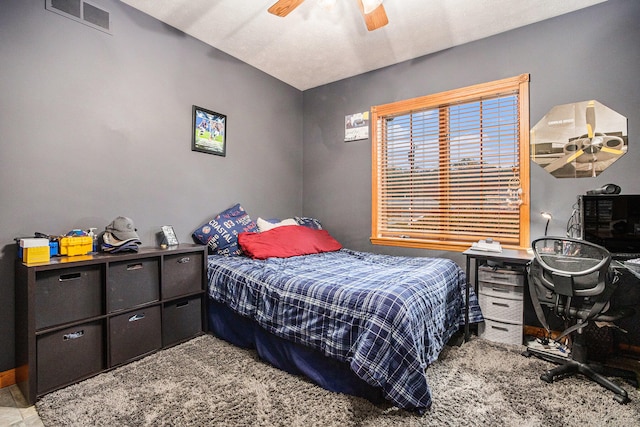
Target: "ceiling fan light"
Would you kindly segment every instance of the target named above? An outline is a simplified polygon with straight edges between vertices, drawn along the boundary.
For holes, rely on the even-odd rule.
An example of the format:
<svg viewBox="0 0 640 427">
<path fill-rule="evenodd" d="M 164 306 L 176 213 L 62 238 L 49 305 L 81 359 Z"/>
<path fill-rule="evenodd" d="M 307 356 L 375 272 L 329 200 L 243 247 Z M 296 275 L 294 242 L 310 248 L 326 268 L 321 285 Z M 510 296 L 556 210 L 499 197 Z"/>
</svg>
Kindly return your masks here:
<svg viewBox="0 0 640 427">
<path fill-rule="evenodd" d="M 375 10 L 377 8 L 383 3 L 383 0 L 362 0 L 363 7 L 364 11 L 364 14 L 369 14 Z"/>
<path fill-rule="evenodd" d="M 337 0 L 319 0 L 319 5 L 326 10 L 330 10 L 334 7 Z"/>
</svg>

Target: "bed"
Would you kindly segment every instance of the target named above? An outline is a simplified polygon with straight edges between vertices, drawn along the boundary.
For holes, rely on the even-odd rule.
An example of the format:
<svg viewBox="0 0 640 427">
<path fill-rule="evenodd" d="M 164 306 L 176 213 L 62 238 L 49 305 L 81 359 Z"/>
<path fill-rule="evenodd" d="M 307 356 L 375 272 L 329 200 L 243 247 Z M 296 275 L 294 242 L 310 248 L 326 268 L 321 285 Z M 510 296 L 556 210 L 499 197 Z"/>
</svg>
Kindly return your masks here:
<svg viewBox="0 0 640 427">
<path fill-rule="evenodd" d="M 442 258 L 402 257 L 360 252 L 344 248 L 319 226 L 285 225 L 271 230 L 240 231 L 236 256 L 229 256 L 228 251 L 208 256 L 208 291 L 207 317 L 210 332 L 238 346 L 255 348 L 262 359 L 291 373 L 305 375 L 326 389 L 364 397 L 375 402 L 387 401 L 400 408 L 423 413 L 431 406 L 432 400 L 425 369 L 435 361 L 447 342 L 464 323 L 466 278 L 460 267 L 451 260 Z M 469 305 L 471 322 L 481 321 L 482 317 L 476 296 L 472 291 Z"/>
</svg>

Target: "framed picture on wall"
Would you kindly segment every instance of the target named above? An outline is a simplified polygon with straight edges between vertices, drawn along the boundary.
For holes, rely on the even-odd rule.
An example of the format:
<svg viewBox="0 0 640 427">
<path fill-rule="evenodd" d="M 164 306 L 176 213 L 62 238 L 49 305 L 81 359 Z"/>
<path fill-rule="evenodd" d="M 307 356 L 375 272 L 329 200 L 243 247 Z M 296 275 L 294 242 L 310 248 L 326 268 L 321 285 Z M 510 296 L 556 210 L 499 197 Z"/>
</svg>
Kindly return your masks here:
<svg viewBox="0 0 640 427">
<path fill-rule="evenodd" d="M 344 141 L 346 142 L 358 140 L 368 139 L 369 135 L 369 111 L 358 113 L 345 116 L 345 137 Z"/>
<path fill-rule="evenodd" d="M 193 123 L 192 132 L 192 151 L 196 151 L 211 154 L 222 156 L 226 156 L 226 133 L 227 119 L 226 115 L 215 112 L 193 105 L 193 110 L 192 119 Z"/>
</svg>

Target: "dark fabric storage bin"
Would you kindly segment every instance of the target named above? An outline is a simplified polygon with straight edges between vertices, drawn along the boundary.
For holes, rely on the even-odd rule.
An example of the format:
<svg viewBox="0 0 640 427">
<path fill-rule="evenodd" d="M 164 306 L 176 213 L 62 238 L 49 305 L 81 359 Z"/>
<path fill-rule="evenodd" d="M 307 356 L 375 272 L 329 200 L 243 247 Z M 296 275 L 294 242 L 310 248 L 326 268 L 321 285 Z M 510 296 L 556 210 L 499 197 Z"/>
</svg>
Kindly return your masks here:
<svg viewBox="0 0 640 427">
<path fill-rule="evenodd" d="M 202 332 L 202 297 L 198 296 L 193 298 L 179 300 L 164 304 L 162 319 L 163 324 L 162 329 L 162 336 L 163 346 L 168 346 L 190 338 Z"/>
<path fill-rule="evenodd" d="M 190 253 L 166 256 L 164 260 L 162 283 L 162 298 L 165 299 L 176 297 L 202 290 L 202 275 L 204 255 L 201 251 L 197 253 Z"/>
<path fill-rule="evenodd" d="M 101 266 L 80 267 L 40 271 L 36 273 L 35 298 L 36 330 L 48 327 L 101 315 L 103 308 Z"/>
<path fill-rule="evenodd" d="M 135 358 L 160 348 L 162 344 L 161 323 L 161 314 L 160 305 L 149 307 L 115 316 L 109 319 L 110 351 L 110 366 L 118 365 L 129 361 Z"/>
<path fill-rule="evenodd" d="M 109 313 L 121 310 L 135 307 L 142 304 L 159 300 L 159 258 L 150 258 L 110 263 L 108 268 L 107 281 L 107 297 Z"/>
<path fill-rule="evenodd" d="M 104 339 L 103 332 L 103 325 L 101 321 L 97 321 L 43 335 L 37 338 L 37 349 L 38 353 L 37 366 L 37 393 L 41 394 L 99 372 L 105 368 L 103 352 Z"/>
</svg>

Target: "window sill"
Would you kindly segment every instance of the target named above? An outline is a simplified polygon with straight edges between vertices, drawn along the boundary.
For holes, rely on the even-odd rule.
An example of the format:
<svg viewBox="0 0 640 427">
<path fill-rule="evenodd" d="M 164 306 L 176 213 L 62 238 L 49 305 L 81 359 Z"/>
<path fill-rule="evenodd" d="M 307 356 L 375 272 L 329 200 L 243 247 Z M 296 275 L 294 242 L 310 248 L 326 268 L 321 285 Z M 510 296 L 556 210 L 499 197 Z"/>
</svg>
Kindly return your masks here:
<svg viewBox="0 0 640 427">
<path fill-rule="evenodd" d="M 454 252 L 463 252 L 471 246 L 472 242 L 448 242 L 432 240 L 405 238 L 373 237 L 370 237 L 370 242 L 374 245 L 390 246 L 437 250 L 442 250 Z"/>
</svg>

